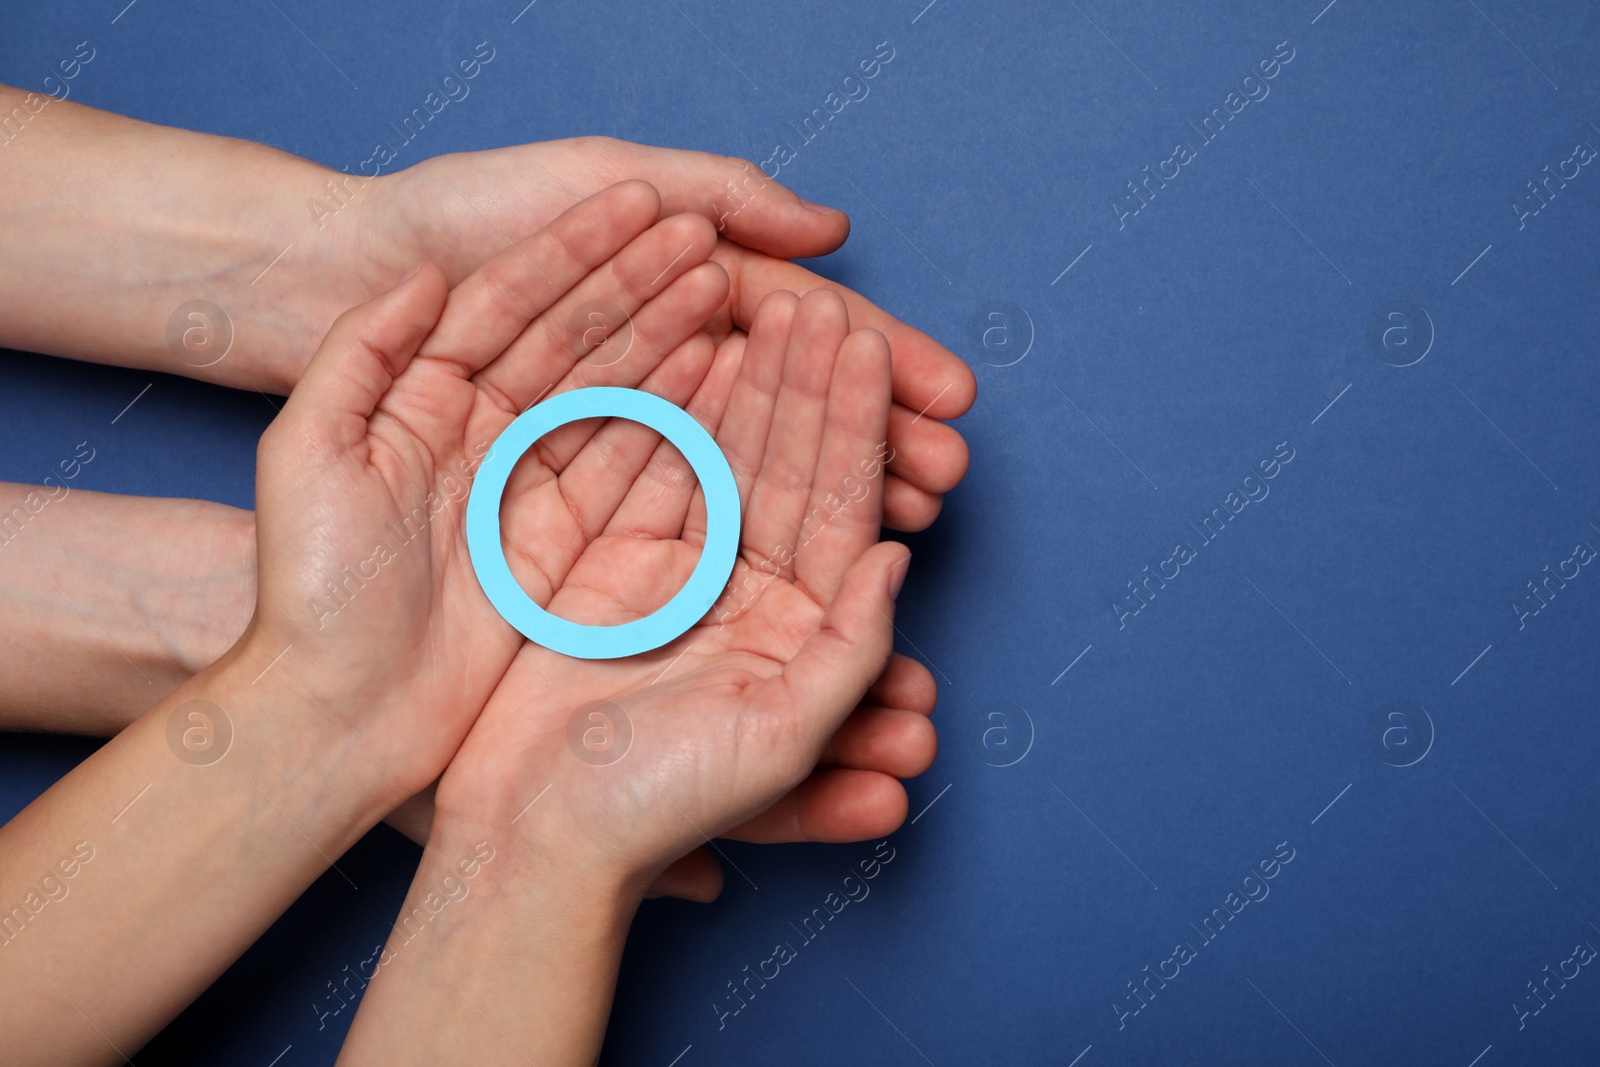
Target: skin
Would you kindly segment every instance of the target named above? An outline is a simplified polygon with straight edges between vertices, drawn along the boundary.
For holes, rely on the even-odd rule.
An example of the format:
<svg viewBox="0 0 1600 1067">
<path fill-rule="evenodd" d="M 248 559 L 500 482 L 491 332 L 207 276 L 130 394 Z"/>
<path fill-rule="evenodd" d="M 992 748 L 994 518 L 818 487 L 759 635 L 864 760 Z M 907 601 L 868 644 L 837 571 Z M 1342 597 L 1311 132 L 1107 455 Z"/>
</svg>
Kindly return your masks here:
<svg viewBox="0 0 1600 1067">
<path fill-rule="evenodd" d="M 888 436 L 895 455 L 884 490 L 885 523 L 897 529 L 924 529 L 967 467 L 966 444 L 942 421 L 965 413 L 976 394 L 971 371 L 941 346 L 851 292 L 785 260 L 831 252 L 849 235 L 844 214 L 803 201 L 744 160 L 597 138 L 581 138 L 439 157 L 381 178 L 356 180 L 266 146 L 153 125 L 0 86 L 0 114 L 39 110 L 0 148 L 0 345 L 107 363 L 162 370 L 243 388 L 286 393 L 299 381 L 308 354 L 341 311 L 385 289 L 415 261 L 431 259 L 453 285 L 576 200 L 626 178 L 649 178 L 659 191 L 664 213 L 695 212 L 715 225 L 712 258 L 726 273 L 727 285 L 705 328 L 717 352 L 739 348 L 763 298 L 774 292 L 828 290 L 842 298 L 853 324 L 881 330 L 891 346 L 894 396 Z M 215 658 L 239 635 L 254 603 L 254 527 L 246 513 L 189 501 L 127 501 L 77 491 L 47 516 L 61 539 L 52 547 L 40 536 L 0 546 L 8 606 L 28 609 L 0 612 L 0 643 L 14 654 L 0 665 L 0 725 L 107 735 Z M 819 776 L 784 801 L 776 818 L 738 831 L 755 839 L 839 840 L 879 833 L 903 816 L 903 792 L 878 781 L 882 774 L 913 774 L 933 759 L 933 680 L 921 666 L 899 657 L 828 751 L 828 770 L 868 772 L 869 777 Z M 225 308 L 234 341 L 220 362 L 206 350 L 169 348 L 167 327 L 174 308 L 199 298 Z M 699 899 L 714 897 L 722 874 L 703 851 L 667 871 L 657 889 Z M 427 834 L 431 808 L 426 794 L 393 814 L 391 821 L 419 841 Z M 0 486 L 0 515 L 26 497 L 27 489 Z M 79 653 L 72 672 L 55 669 L 64 648 Z"/>
<path fill-rule="evenodd" d="M 7 1047 L 8 1060 L 21 1064 L 113 1062 L 145 1041 L 224 969 L 304 888 L 376 821 L 439 776 L 516 657 L 523 642 L 488 606 L 471 575 L 459 505 L 471 465 L 540 389 L 541 367 L 557 362 L 573 307 L 592 298 L 612 299 L 650 331 L 607 375 L 671 374 L 671 361 L 726 290 L 723 271 L 706 260 L 715 238 L 697 215 L 658 219 L 661 202 L 652 187 L 634 181 L 586 200 L 450 291 L 439 268 L 422 263 L 393 291 L 340 317 L 259 448 L 256 515 L 259 586 L 255 613 L 237 645 L 76 768 L 0 831 L 0 900 L 21 902 L 0 952 L 0 1015 L 37 1023 Z M 574 514 L 546 462 L 580 463 L 603 443 L 594 426 L 576 424 L 546 436 L 545 451 L 521 466 L 511 509 L 518 521 L 560 528 L 546 508 Z M 370 558 L 378 544 L 391 546 L 381 566 L 331 614 L 318 607 L 352 561 Z M 72 922 L 46 921 L 39 894 L 53 895 L 63 847 L 83 864 L 72 876 Z M 530 547 L 518 576 L 554 573 L 560 566 L 560 540 L 545 555 Z"/>
<path fill-rule="evenodd" d="M 358 179 L 258 144 L 167 128 L 0 86 L 0 114 L 41 109 L 0 148 L 0 346 L 168 372 L 285 395 L 299 379 L 308 358 L 339 313 L 388 289 L 410 267 L 423 259 L 438 264 L 452 286 L 581 199 L 626 179 L 644 179 L 659 189 L 665 214 L 697 213 L 717 227 L 713 258 L 728 276 L 727 290 L 709 318 L 708 332 L 718 344 L 748 329 L 760 301 L 770 292 L 830 289 L 844 298 L 853 326 L 877 328 L 891 343 L 896 407 L 888 435 L 897 455 L 885 494 L 886 523 L 895 529 L 924 529 L 967 467 L 967 450 L 958 433 L 937 420 L 960 417 L 974 402 L 976 381 L 964 363 L 924 334 L 898 321 L 859 296 L 786 260 L 831 253 L 849 236 L 846 215 L 807 203 L 744 160 L 597 138 L 580 138 L 436 157 L 377 179 Z M 202 344 L 169 348 L 168 321 L 181 305 L 201 298 L 221 307 L 232 324 L 232 345 L 219 360 Z M 181 335 L 205 340 L 214 324 L 200 318 L 198 331 Z"/>
<path fill-rule="evenodd" d="M 636 345 L 615 362 L 601 351 L 582 361 L 544 330 L 523 332 L 528 319 L 515 294 L 547 286 L 538 248 L 512 250 L 487 265 L 450 295 L 451 313 L 429 339 L 426 354 L 446 363 L 453 347 L 479 345 L 486 336 L 507 347 L 505 360 L 486 368 L 474 384 L 501 411 L 500 424 L 551 388 L 643 384 L 708 419 L 728 401 L 714 392 L 689 400 L 713 359 L 722 367 L 718 381 L 730 385 L 744 346 L 741 338 L 724 342 L 720 356 L 694 327 L 721 299 L 727 282 L 713 262 L 682 274 L 684 297 L 670 314 L 643 310 L 629 288 L 656 277 L 658 262 L 675 262 L 678 273 L 716 246 L 710 226 L 696 216 L 674 216 L 617 257 L 609 278 L 585 278 L 545 319 L 564 324 L 572 308 L 598 298 L 611 301 L 634 315 Z M 100 668 L 66 677 L 61 672 L 32 670 L 54 656 L 54 633 L 33 623 L 16 638 L 28 656 L 17 658 L 18 690 L 8 726 L 59 729 L 65 709 L 77 708 L 72 726 L 106 734 L 120 728 L 142 689 L 123 671 L 132 664 L 146 696 L 157 684 L 171 685 L 211 658 L 207 650 L 185 650 L 162 661 L 150 628 L 124 610 L 114 623 L 95 609 L 96 600 L 124 595 L 85 575 L 81 545 L 70 545 L 77 570 L 65 590 L 25 552 L 59 553 L 66 548 L 25 528 L 0 558 L 17 565 L 12 597 L 43 605 L 58 626 L 92 648 Z M 886 832 L 904 818 L 904 791 L 891 776 L 920 773 L 933 760 L 936 744 L 927 716 L 935 702 L 932 678 L 912 661 L 897 658 L 874 701 L 841 730 L 827 766 L 768 814 L 734 830 L 742 840 L 852 840 Z M 579 424 L 551 435 L 539 455 L 541 466 L 519 470 L 507 493 L 544 506 L 512 509 L 505 528 L 512 545 L 531 548 L 513 555 L 514 570 L 529 588 L 549 595 L 594 531 L 564 498 L 583 501 L 586 486 L 610 484 L 596 475 L 618 469 L 624 440 L 642 457 L 653 447 L 653 434 L 617 431 L 605 439 L 607 464 L 567 471 L 566 465 L 594 428 Z M 181 573 L 202 534 L 193 524 L 199 511 L 247 538 L 254 529 L 215 505 L 175 505 L 180 524 L 174 541 L 158 534 L 151 539 L 181 557 L 156 591 L 193 596 Z M 202 619 L 163 628 L 211 642 L 232 637 L 253 583 L 249 572 L 229 562 L 225 576 L 236 591 L 231 604 L 201 608 Z M 77 493 L 39 517 L 64 526 L 68 508 L 93 510 L 96 519 L 159 521 L 160 504 Z M 721 871 L 704 852 L 666 871 L 656 891 L 708 901 L 721 889 Z M 632 220 L 635 231 L 660 209 L 659 197 L 644 183 L 623 183 L 604 194 L 606 218 Z M 329 602 L 326 589 L 342 569 L 371 556 L 371 545 L 322 562 L 325 574 L 305 592 L 305 602 Z M 426 795 L 395 813 L 390 821 L 418 841 L 426 838 L 430 814 Z M 636 471 L 661 484 L 683 484 L 682 462 L 661 456 Z M 117 562 L 147 569 L 160 554 L 131 553 Z M 551 229 L 556 246 L 582 238 L 558 221 Z M 484 445 L 500 432 L 491 422 L 475 440 Z M 475 578 L 465 572 L 454 579 L 461 588 L 475 587 Z M 32 679 L 51 679 L 42 693 L 27 691 Z M 99 704 L 97 714 L 74 702 L 91 697 Z M 686 342 L 669 356 L 662 349 L 681 336 Z M 97 685 L 107 672 L 121 679 L 121 685 Z M 235 546 L 223 558 L 236 561 L 242 554 Z M 127 647 L 109 634 L 130 635 Z M 669 273 L 659 283 L 677 284 Z"/>
<path fill-rule="evenodd" d="M 781 338 L 761 332 L 749 361 L 727 355 L 722 374 L 684 368 L 712 351 L 696 329 L 726 284 L 701 218 L 662 218 L 655 190 L 635 181 L 598 193 L 449 291 L 441 270 L 422 263 L 392 291 L 340 317 L 258 450 L 258 587 L 256 611 L 238 643 L 61 780 L 0 831 L 0 900 L 21 902 L 0 918 L 0 1014 L 36 1023 L 7 1046 L 14 1063 L 118 1063 L 196 996 L 359 836 L 470 749 L 465 772 L 440 782 L 439 847 L 512 797 L 530 765 L 508 758 L 527 729 L 543 733 L 577 694 L 607 693 L 635 708 L 644 757 L 634 763 L 662 792 L 687 765 L 653 739 L 686 730 L 704 742 L 705 771 L 731 784 L 673 791 L 685 822 L 723 832 L 761 819 L 801 785 L 890 660 L 892 604 L 909 558 L 903 547 L 877 543 L 884 471 L 865 474 L 865 490 L 842 509 L 761 585 L 759 596 L 700 624 L 668 666 L 684 674 L 663 685 L 665 648 L 620 662 L 569 661 L 525 642 L 493 613 L 470 576 L 460 504 L 473 459 L 536 397 L 569 341 L 560 328 L 577 305 L 602 297 L 625 306 L 643 334 L 628 356 L 591 372 L 699 379 L 703 407 L 741 479 L 747 535 L 735 582 L 763 560 L 758 549 L 806 510 L 812 487 L 840 486 L 887 429 L 888 345 L 878 333 L 860 330 L 841 346 L 844 303 L 830 294 L 774 297 L 774 317 L 798 303 L 789 350 L 840 354 L 773 377 L 771 352 Z M 579 620 L 652 610 L 682 576 L 704 531 L 704 510 L 660 443 L 628 422 L 555 430 L 519 464 L 508 490 L 512 570 L 533 599 Z M 650 884 L 703 839 L 657 809 L 631 816 L 627 848 L 598 849 L 592 820 L 565 826 L 552 815 L 586 808 L 576 792 L 527 823 L 543 851 L 569 832 L 585 875 L 556 883 L 553 898 L 599 879 L 617 886 L 620 922 Z M 377 557 L 372 545 L 393 549 L 329 611 L 329 583 L 349 580 L 348 560 Z M 594 819 L 611 824 L 638 790 L 615 778 Z M 528 974 L 529 988 L 582 992 L 555 968 Z M 616 950 L 591 960 L 591 988 L 609 990 Z M 596 1042 L 599 1023 L 586 1021 L 561 1046 Z M 483 733 L 474 727 L 491 702 L 498 709 Z M 653 566 L 617 566 L 633 550 Z M 818 372 L 837 384 L 819 401 Z M 71 897 L 72 922 L 53 921 Z"/>
<path fill-rule="evenodd" d="M 592 1063 L 599 1052 L 627 927 L 648 885 L 684 851 L 757 815 L 802 783 L 891 656 L 894 602 L 911 561 L 903 546 L 878 541 L 885 478 L 875 456 L 889 426 L 889 345 L 875 330 L 849 331 L 845 303 L 829 293 L 812 293 L 802 300 L 778 293 L 764 301 L 717 437 L 737 476 L 745 519 L 732 588 L 749 594 L 729 597 L 690 632 L 662 649 L 614 661 L 580 661 L 532 645 L 516 660 L 439 783 L 435 828 L 412 889 L 351 1030 L 340 1063 Z M 550 601 L 562 616 L 613 625 L 652 611 L 692 569 L 705 533 L 704 502 L 687 481 L 666 492 L 641 479 L 617 505 Z M 601 735 L 595 747 L 573 740 L 573 719 Z M 624 752 L 612 747 L 625 730 L 631 738 Z"/>
<path fill-rule="evenodd" d="M 785 259 L 831 252 L 849 232 L 843 214 L 804 203 L 742 161 L 590 138 L 439 158 L 353 188 L 334 216 L 308 209 L 339 175 L 264 146 L 155 127 L 55 100 L 2 149 L 0 191 L 0 345 L 296 395 L 262 443 L 258 517 L 196 502 L 132 501 L 81 492 L 51 506 L 52 532 L 0 548 L 19 622 L 0 628 L 0 684 L 13 725 L 111 734 L 155 694 L 161 701 L 0 833 L 0 887 L 14 900 L 68 839 L 105 841 L 73 876 L 74 922 L 33 925 L 7 949 L 3 1015 L 39 1020 L 51 1048 L 7 1047 L 19 1062 L 118 1059 L 196 993 L 374 819 L 429 783 L 460 745 L 468 770 L 444 780 L 430 863 L 504 817 L 503 805 L 551 756 L 505 759 L 516 743 L 549 736 L 577 693 L 608 692 L 634 710 L 640 747 L 625 776 L 570 778 L 520 830 L 484 891 L 503 895 L 499 933 L 521 927 L 555 964 L 510 987 L 591 1013 L 551 1054 L 596 1046 L 626 920 L 647 886 L 708 898 L 721 882 L 698 829 L 756 840 L 841 840 L 882 833 L 905 817 L 900 777 L 931 762 L 933 685 L 925 670 L 888 652 L 893 597 L 905 575 L 903 549 L 875 545 L 879 525 L 923 529 L 966 469 L 965 444 L 943 423 L 971 406 L 972 374 L 929 338 Z M 306 609 L 421 502 L 454 494 L 443 477 L 544 391 L 587 384 L 631 384 L 673 399 L 728 436 L 748 514 L 743 572 L 760 567 L 805 510 L 806 481 L 823 493 L 866 443 L 889 442 L 894 458 L 842 518 L 688 639 L 667 683 L 652 662 L 576 666 L 520 645 L 477 597 L 448 507 L 335 612 Z M 678 457 L 633 426 L 569 427 L 519 469 L 505 526 L 517 576 L 535 597 L 579 618 L 650 611 L 680 579 L 704 526 Z M 648 342 L 620 372 L 596 373 L 527 321 L 560 322 L 583 297 L 620 302 Z M 611 204 L 601 216 L 638 223 L 592 241 L 558 241 L 583 269 L 563 275 L 533 234 L 581 199 L 641 176 L 656 182 L 650 211 Z M 167 726 L 196 698 L 227 706 L 240 731 L 223 762 L 199 768 L 177 756 Z M 198 298 L 226 308 L 234 346 L 216 363 L 168 345 L 171 310 Z M 688 741 L 731 788 L 677 790 L 683 761 L 660 758 Z M 530 901 L 531 874 L 577 845 L 581 875 Z M 552 307 L 503 249 L 579 287 Z M 391 816 L 421 837 L 432 817 L 425 791 Z M 474 711 L 507 671 L 519 687 L 489 718 Z M 756 744 L 728 747 L 728 722 L 756 727 Z M 643 782 L 688 821 L 636 802 Z M 39 99 L 0 87 L 0 114 Z M 535 674 L 561 694 L 528 704 Z M 88 967 L 107 948 L 134 966 Z M 28 494 L 0 486 L 0 514 Z M 626 841 L 599 831 L 628 818 Z M 225 594 L 194 598 L 198 582 Z"/>
<path fill-rule="evenodd" d="M 0 540 L 0 729 L 112 736 L 226 652 L 242 636 L 254 608 L 256 585 L 254 514 L 210 502 L 118 496 L 73 488 L 32 515 L 26 503 L 41 487 L 0 483 L 0 522 L 13 521 Z M 19 524 L 13 508 L 30 517 Z"/>
<path fill-rule="evenodd" d="M 253 612 L 256 594 L 255 514 L 209 502 L 126 497 L 74 489 L 40 513 L 0 549 L 0 587 L 9 609 L 0 613 L 0 729 L 113 736 L 223 655 L 241 638 Z M 905 817 L 905 790 L 883 778 L 907 779 L 925 772 L 937 755 L 937 735 L 929 718 L 937 701 L 937 683 L 924 665 L 896 653 L 878 681 L 828 745 L 816 773 L 766 814 L 724 835 L 744 842 L 853 841 L 888 834 Z M 682 366 L 641 383 L 712 426 L 727 398 L 710 389 L 712 382 L 730 380 L 743 344 L 722 346 L 713 376 L 692 395 L 694 369 L 686 349 L 663 362 Z M 685 855 L 658 879 L 651 894 L 715 900 L 724 876 L 710 848 Z M 431 788 L 389 814 L 385 821 L 420 845 L 427 841 L 433 813 Z M 639 476 L 665 494 L 681 484 L 682 459 L 664 449 Z M 0 516 L 22 502 L 37 487 L 0 484 Z"/>
</svg>

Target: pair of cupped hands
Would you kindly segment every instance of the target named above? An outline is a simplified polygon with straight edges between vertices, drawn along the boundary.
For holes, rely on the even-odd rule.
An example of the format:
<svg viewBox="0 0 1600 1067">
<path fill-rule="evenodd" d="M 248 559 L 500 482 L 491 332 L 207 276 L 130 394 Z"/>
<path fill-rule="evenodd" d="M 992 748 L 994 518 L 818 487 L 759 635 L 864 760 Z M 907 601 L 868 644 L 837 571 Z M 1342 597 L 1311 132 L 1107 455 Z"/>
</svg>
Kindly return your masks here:
<svg viewBox="0 0 1600 1067">
<path fill-rule="evenodd" d="M 407 806 L 435 826 L 448 822 L 452 838 L 516 836 L 588 880 L 698 899 L 714 898 L 724 875 L 706 846 L 718 835 L 756 842 L 859 840 L 894 830 L 907 812 L 900 778 L 922 773 L 934 758 L 934 680 L 919 663 L 892 653 L 894 604 L 911 562 L 904 546 L 879 540 L 882 525 L 925 526 L 938 496 L 890 473 L 894 421 L 902 441 L 920 413 L 897 405 L 889 339 L 872 328 L 852 329 L 846 301 L 830 289 L 767 292 L 743 332 L 716 328 L 732 299 L 729 273 L 716 262 L 718 231 L 702 213 L 666 215 L 655 187 L 637 179 L 607 187 L 486 261 L 451 287 L 441 266 L 424 260 L 390 290 L 338 317 L 260 445 L 257 481 L 258 603 L 245 634 L 215 667 L 241 688 L 265 676 L 292 694 L 277 714 L 236 722 L 237 745 L 335 746 L 360 756 L 332 789 L 355 791 L 373 812 Z M 713 435 L 735 474 L 742 511 L 741 545 L 728 593 L 700 623 L 668 646 L 619 660 L 576 660 L 531 643 L 498 616 L 478 586 L 465 542 L 465 487 L 487 449 L 518 415 L 554 392 L 599 385 L 642 388 L 686 409 Z M 518 463 L 505 492 L 501 531 L 512 573 L 534 602 L 574 622 L 608 626 L 648 615 L 667 602 L 692 572 L 707 532 L 704 499 L 684 458 L 650 429 L 621 419 L 575 422 L 550 433 Z M 585 308 L 611 305 L 627 318 L 622 333 L 600 342 L 614 320 L 589 328 Z M 626 751 L 585 760 L 578 739 L 595 729 Z"/>
<path fill-rule="evenodd" d="M 17 1063 L 114 1062 L 182 1010 L 369 829 L 385 818 L 427 844 L 393 938 L 341 978 L 342 990 L 372 980 L 346 1047 L 348 1062 L 475 1062 L 532 1049 L 549 1062 L 594 1062 L 629 921 L 647 893 L 711 900 L 724 882 L 712 840 L 849 842 L 890 833 L 906 816 L 902 784 L 934 759 L 933 677 L 893 649 L 895 603 L 910 558 L 880 532 L 926 528 L 966 469 L 966 446 L 947 424 L 971 406 L 976 385 L 961 360 L 860 297 L 786 260 L 832 252 L 849 230 L 843 214 L 808 204 L 738 160 L 588 138 L 436 158 L 365 184 L 260 145 L 160 128 L 61 102 L 27 145 L 0 205 L 14 217 L 0 236 L 0 333 L 8 347 L 185 373 L 217 383 L 291 394 L 260 442 L 255 516 L 210 504 L 90 496 L 64 506 L 56 540 L 32 535 L 10 558 L 95 631 L 61 673 L 59 643 L 84 627 L 4 635 L 52 669 L 8 672 L 25 722 L 117 734 L 0 830 L 7 920 L 0 932 L 0 1016 L 30 1020 L 6 1049 Z M 485 453 L 520 414 L 553 393 L 586 386 L 640 387 L 684 408 L 714 436 L 738 483 L 743 538 L 726 595 L 700 623 L 668 645 L 627 659 L 574 660 L 527 641 L 492 609 L 473 572 L 464 526 L 468 490 Z M 652 614 L 686 583 L 706 539 L 706 509 L 693 471 L 675 448 L 641 425 L 617 419 L 571 423 L 547 434 L 513 469 L 500 514 L 511 573 L 535 603 L 577 624 L 614 625 Z M 61 590 L 77 545 L 131 565 L 126 589 L 88 565 L 71 577 L 135 602 L 115 632 L 158 668 L 123 686 L 134 660 Z M 233 346 L 209 362 L 169 348 L 174 317 L 200 295 L 227 309 Z M 339 183 L 352 199 L 336 216 L 306 223 L 306 198 Z M 72 507 L 115 531 L 116 553 L 66 520 Z"/>
</svg>

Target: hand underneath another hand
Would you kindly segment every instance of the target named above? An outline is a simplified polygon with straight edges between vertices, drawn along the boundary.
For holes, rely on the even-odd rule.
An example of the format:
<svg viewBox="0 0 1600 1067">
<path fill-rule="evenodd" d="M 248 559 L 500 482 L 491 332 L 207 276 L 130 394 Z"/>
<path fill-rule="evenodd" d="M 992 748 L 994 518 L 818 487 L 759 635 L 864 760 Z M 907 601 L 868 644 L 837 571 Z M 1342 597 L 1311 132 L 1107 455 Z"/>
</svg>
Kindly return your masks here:
<svg viewBox="0 0 1600 1067">
<path fill-rule="evenodd" d="M 707 326 L 715 341 L 749 330 L 762 299 L 772 292 L 828 289 L 845 300 L 852 326 L 878 328 L 890 341 L 895 406 L 886 437 L 895 451 L 885 494 L 885 520 L 893 529 L 922 530 L 938 515 L 943 494 L 957 485 L 967 468 L 967 449 L 959 434 L 937 420 L 960 417 L 973 403 L 977 386 L 969 367 L 925 334 L 897 320 L 858 295 L 787 260 L 834 252 L 848 236 L 849 222 L 844 213 L 806 203 L 747 161 L 697 152 L 640 145 L 604 137 L 584 137 L 436 157 L 377 180 L 380 186 L 359 208 L 356 268 L 345 275 L 364 289 L 342 294 L 346 303 L 378 293 L 411 264 L 424 258 L 439 264 L 453 284 L 483 263 L 484 250 L 505 247 L 508 237 L 534 231 L 570 205 L 619 181 L 647 180 L 660 191 L 664 212 L 698 213 L 715 223 L 722 237 L 713 257 L 729 273 L 729 291 Z"/>
</svg>

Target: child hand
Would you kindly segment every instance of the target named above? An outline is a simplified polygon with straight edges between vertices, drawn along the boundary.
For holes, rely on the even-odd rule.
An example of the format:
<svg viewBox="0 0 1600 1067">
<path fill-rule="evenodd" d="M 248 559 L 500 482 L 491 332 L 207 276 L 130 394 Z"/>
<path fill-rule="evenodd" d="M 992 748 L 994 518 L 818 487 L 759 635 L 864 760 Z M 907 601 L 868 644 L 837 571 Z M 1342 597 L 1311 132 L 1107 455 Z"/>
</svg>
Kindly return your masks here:
<svg viewBox="0 0 1600 1067">
<path fill-rule="evenodd" d="M 576 660 L 530 645 L 507 674 L 439 783 L 434 841 L 514 833 L 532 855 L 555 857 L 594 880 L 639 891 L 677 858 L 742 823 L 763 831 L 758 816 L 807 780 L 827 745 L 890 660 L 893 604 L 910 557 L 901 546 L 877 543 L 883 507 L 883 450 L 891 402 L 888 346 L 875 330 L 850 331 L 843 301 L 826 291 L 806 295 L 774 294 L 763 305 L 725 405 L 703 398 L 701 418 L 722 409 L 716 435 L 739 483 L 744 514 L 740 556 L 725 600 L 684 637 L 654 652 L 610 661 Z M 666 601 L 692 570 L 706 531 L 703 500 L 689 478 L 648 477 L 638 478 L 548 601 L 548 609 L 572 621 L 605 626 L 649 614 Z M 881 772 L 853 772 L 861 776 L 844 787 L 869 808 L 888 802 L 896 824 L 905 812 L 899 784 Z M 585 751 L 580 739 L 589 728 L 632 736 L 621 758 Z M 793 837 L 800 806 L 779 810 L 788 825 L 763 829 Z M 932 740 L 926 718 L 891 728 Z M 668 468 L 681 461 L 663 444 L 655 462 Z M 732 374 L 723 366 L 708 378 L 708 390 Z M 618 424 L 617 434 L 646 434 Z"/>
<path fill-rule="evenodd" d="M 656 221 L 660 201 L 651 187 L 634 181 L 601 192 L 485 266 L 450 293 L 438 268 L 425 263 L 393 291 L 340 317 L 261 444 L 258 479 L 259 600 L 256 615 L 233 656 L 282 671 L 318 713 L 314 733 L 364 753 L 365 785 L 392 808 L 438 775 L 523 642 L 496 614 L 478 589 L 466 551 L 462 519 L 466 494 L 478 462 L 501 431 L 554 383 L 635 385 L 653 369 L 669 377 L 689 366 L 686 393 L 709 360 L 710 339 L 691 340 L 726 293 L 726 274 L 706 261 L 716 241 L 711 225 L 696 215 Z M 560 470 L 582 450 L 594 427 L 575 424 L 554 435 L 520 467 L 508 505 L 523 526 L 512 530 L 527 571 L 558 576 L 577 531 L 561 492 Z M 569 322 L 591 300 L 616 305 L 631 319 L 635 337 L 626 359 L 574 373 Z"/>
</svg>

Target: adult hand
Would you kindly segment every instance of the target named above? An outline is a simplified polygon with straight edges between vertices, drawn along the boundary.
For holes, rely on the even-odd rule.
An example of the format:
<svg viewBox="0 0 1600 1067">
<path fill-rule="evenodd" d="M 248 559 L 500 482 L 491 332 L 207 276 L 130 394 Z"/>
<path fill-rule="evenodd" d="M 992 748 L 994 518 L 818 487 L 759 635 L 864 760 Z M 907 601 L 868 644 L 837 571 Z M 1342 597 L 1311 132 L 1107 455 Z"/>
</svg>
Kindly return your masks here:
<svg viewBox="0 0 1600 1067">
<path fill-rule="evenodd" d="M 895 406 L 886 436 L 894 452 L 884 500 L 887 525 L 902 530 L 925 529 L 938 514 L 942 496 L 964 476 L 969 455 L 960 435 L 937 420 L 957 418 L 969 409 L 976 395 L 975 377 L 964 363 L 921 331 L 905 325 L 857 294 L 786 260 L 823 255 L 843 245 L 850 228 L 844 213 L 808 203 L 745 160 L 690 151 L 653 147 L 602 137 L 584 137 L 432 158 L 395 174 L 359 209 L 367 262 L 391 272 L 371 279 L 379 285 L 419 257 L 439 262 L 453 280 L 476 268 L 484 249 L 505 245 L 505 237 L 539 227 L 570 203 L 629 177 L 649 181 L 660 190 L 665 212 L 698 212 L 715 222 L 723 238 L 714 257 L 730 275 L 729 296 L 708 328 L 719 341 L 735 328 L 747 331 L 762 300 L 771 292 L 830 289 L 845 300 L 852 326 L 876 328 L 889 339 Z"/>
<path fill-rule="evenodd" d="M 387 290 L 418 260 L 437 262 L 452 286 L 578 201 L 624 179 L 653 182 L 668 213 L 694 212 L 712 221 L 725 236 L 714 256 L 729 274 L 729 289 L 712 322 L 716 340 L 735 327 L 747 330 L 758 303 L 771 291 L 829 288 L 845 298 L 854 326 L 878 328 L 891 343 L 895 399 L 888 438 L 895 451 L 885 497 L 886 521 L 897 529 L 923 529 L 967 468 L 967 450 L 958 433 L 936 421 L 961 416 L 973 403 L 976 382 L 964 363 L 921 332 L 903 324 L 859 296 L 785 260 L 830 252 L 847 237 L 848 221 L 840 212 L 812 208 L 744 160 L 599 138 L 580 138 L 438 157 L 376 179 L 343 174 L 262 145 L 141 123 L 66 101 L 52 101 L 7 148 L 7 178 L 0 185 L 0 346 L 184 374 L 222 384 L 288 394 L 337 315 Z M 43 99 L 0 86 L 0 114 Z"/>
</svg>

